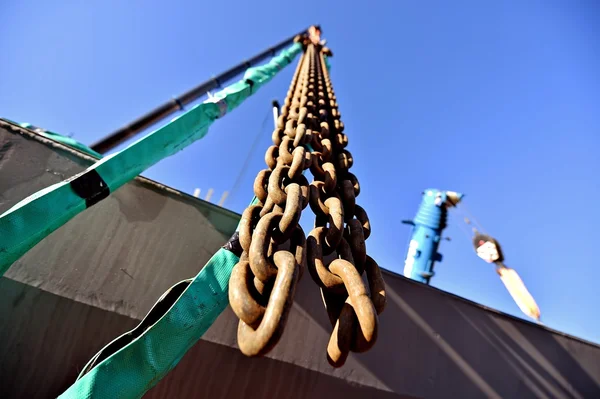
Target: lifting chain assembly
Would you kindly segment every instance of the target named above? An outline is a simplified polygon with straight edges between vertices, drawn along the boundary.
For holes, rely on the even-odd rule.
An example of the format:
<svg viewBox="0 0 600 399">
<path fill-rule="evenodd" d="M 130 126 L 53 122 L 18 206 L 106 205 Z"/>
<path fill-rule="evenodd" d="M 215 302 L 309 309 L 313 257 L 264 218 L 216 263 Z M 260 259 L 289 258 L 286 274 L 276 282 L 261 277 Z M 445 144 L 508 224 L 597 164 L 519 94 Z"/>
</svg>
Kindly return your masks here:
<svg viewBox="0 0 600 399">
<path fill-rule="evenodd" d="M 238 345 L 245 356 L 265 355 L 280 340 L 293 302 L 297 284 L 307 267 L 311 277 L 319 287 L 333 329 L 327 350 L 328 360 L 333 367 L 341 367 L 345 362 L 349 352 L 365 352 L 373 346 L 377 338 L 378 316 L 385 308 L 385 285 L 377 263 L 367 255 L 365 242 L 371 231 L 367 212 L 355 202 L 360 190 L 358 179 L 349 171 L 353 163 L 352 155 L 346 148 L 348 141 L 328 72 L 325 66 L 325 56 L 331 52 L 321 45 L 318 28 L 313 28 L 309 35 L 295 38 L 302 43 L 305 51 L 299 61 L 272 137 L 273 143 L 264 156 L 268 169 L 259 172 L 254 183 L 254 193 L 259 202 L 245 209 L 240 223 L 239 238 L 243 252 L 231 275 L 229 293 L 231 307 L 240 320 L 238 328 Z M 315 214 L 315 227 L 307 237 L 299 223 L 301 211 L 309 205 Z M 309 168 L 315 180 L 309 184 L 303 172 Z M 363 273 L 369 283 L 364 282 Z"/>
</svg>

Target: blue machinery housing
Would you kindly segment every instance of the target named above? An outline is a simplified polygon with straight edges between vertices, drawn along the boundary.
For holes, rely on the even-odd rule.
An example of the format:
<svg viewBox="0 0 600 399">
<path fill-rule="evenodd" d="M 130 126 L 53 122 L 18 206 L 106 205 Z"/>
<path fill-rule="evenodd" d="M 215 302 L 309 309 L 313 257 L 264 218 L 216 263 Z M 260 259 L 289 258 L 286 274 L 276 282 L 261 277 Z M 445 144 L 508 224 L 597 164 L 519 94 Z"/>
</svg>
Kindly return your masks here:
<svg viewBox="0 0 600 399">
<path fill-rule="evenodd" d="M 441 240 L 441 235 L 443 230 L 446 226 L 448 208 L 456 206 L 462 199 L 464 195 L 462 194 L 450 191 L 442 191 L 435 189 L 427 189 L 423 194 L 423 198 L 416 216 L 413 220 L 403 221 L 403 223 L 412 225 L 413 229 L 405 260 L 403 276 L 428 284 L 430 279 L 434 274 L 433 269 L 435 261 L 440 262 L 443 256 L 437 251 Z"/>
</svg>

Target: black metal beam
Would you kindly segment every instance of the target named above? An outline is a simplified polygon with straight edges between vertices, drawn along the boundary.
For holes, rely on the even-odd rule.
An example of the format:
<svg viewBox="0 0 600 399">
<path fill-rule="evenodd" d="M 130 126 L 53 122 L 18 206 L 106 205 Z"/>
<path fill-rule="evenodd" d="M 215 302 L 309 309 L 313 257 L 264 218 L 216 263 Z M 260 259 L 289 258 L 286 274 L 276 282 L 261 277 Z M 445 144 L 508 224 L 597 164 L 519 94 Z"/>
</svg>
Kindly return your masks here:
<svg viewBox="0 0 600 399">
<path fill-rule="evenodd" d="M 183 106 L 192 102 L 204 95 L 209 91 L 220 87 L 226 82 L 234 78 L 249 68 L 255 65 L 268 57 L 273 56 L 279 51 L 293 43 L 295 37 L 304 33 L 307 31 L 303 31 L 290 37 L 270 48 L 262 52 L 248 60 L 242 62 L 219 75 L 206 81 L 195 87 L 178 97 L 172 99 L 123 127 L 105 137 L 99 141 L 91 145 L 92 149 L 102 154 L 105 153 L 146 128 L 176 112 L 183 109 Z"/>
</svg>

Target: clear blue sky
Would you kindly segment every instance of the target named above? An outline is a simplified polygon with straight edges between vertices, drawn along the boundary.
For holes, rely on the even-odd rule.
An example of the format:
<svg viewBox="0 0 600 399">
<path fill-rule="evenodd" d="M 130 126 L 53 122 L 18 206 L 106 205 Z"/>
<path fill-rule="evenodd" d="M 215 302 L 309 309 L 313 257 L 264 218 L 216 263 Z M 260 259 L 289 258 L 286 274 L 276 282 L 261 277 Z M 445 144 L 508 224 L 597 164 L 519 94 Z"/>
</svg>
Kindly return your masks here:
<svg viewBox="0 0 600 399">
<path fill-rule="evenodd" d="M 401 271 L 410 229 L 399 221 L 415 216 L 422 190 L 429 187 L 465 192 L 468 209 L 503 246 L 509 266 L 516 268 L 539 304 L 544 324 L 600 343 L 598 243 L 600 148 L 600 9 L 594 1 L 415 2 L 399 1 L 351 3 L 320 1 L 311 10 L 305 7 L 285 8 L 281 1 L 168 1 L 69 1 L 55 2 L 22 0 L 0 4 L 0 51 L 0 116 L 63 133 L 89 144 L 177 94 L 311 24 L 320 23 L 334 53 L 332 76 L 355 161 L 354 172 L 363 184 L 359 202 L 368 210 L 374 231 L 366 247 L 385 269 Z M 226 202 L 227 207 L 241 213 L 251 197 L 254 175 L 263 167 L 263 154 L 270 141 L 271 121 L 263 124 L 273 98 L 282 101 L 294 69 L 290 67 L 225 119 L 217 121 L 206 138 L 146 172 L 146 176 L 190 193 L 197 187 L 215 189 L 213 200 L 218 201 L 223 191 L 232 189 L 253 140 L 262 135 L 239 187 Z M 465 234 L 459 229 L 460 215 L 454 214 L 446 233 L 454 239 L 441 245 L 444 261 L 437 266 L 432 285 L 508 313 L 522 316 L 491 267 L 476 257 Z"/>
</svg>

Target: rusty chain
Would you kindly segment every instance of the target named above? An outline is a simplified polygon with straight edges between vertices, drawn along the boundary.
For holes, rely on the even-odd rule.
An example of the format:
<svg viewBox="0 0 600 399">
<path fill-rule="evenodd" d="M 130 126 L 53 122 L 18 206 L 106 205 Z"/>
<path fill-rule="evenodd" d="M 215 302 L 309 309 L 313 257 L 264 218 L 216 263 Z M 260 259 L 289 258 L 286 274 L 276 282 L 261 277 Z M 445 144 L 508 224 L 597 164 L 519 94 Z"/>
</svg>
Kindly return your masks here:
<svg viewBox="0 0 600 399">
<path fill-rule="evenodd" d="M 355 202 L 360 192 L 360 185 L 357 178 L 349 171 L 353 164 L 352 154 L 346 149 L 348 142 L 337 101 L 324 60 L 327 49 L 317 50 L 313 47 L 308 53 L 314 60 L 309 79 L 314 79 L 320 127 L 319 134 L 313 133 L 313 149 L 311 171 L 315 177 L 311 185 L 311 207 L 316 216 L 315 227 L 307 237 L 307 266 L 314 281 L 320 286 L 323 300 L 333 327 L 333 331 L 327 349 L 328 361 L 335 367 L 343 366 L 350 351 L 363 352 L 371 348 L 376 341 L 378 328 L 378 316 L 385 308 L 385 286 L 377 263 L 367 255 L 365 240 L 371 235 L 370 223 L 366 211 Z M 361 277 L 365 271 L 368 282 L 368 289 Z"/>
<path fill-rule="evenodd" d="M 300 59 L 286 97 L 282 111 L 272 136 L 273 145 L 265 152 L 265 161 L 268 168 L 258 172 L 254 184 L 254 191 L 258 203 L 247 208 L 242 215 L 239 231 L 239 240 L 243 251 L 239 262 L 234 266 L 230 280 L 229 298 L 232 309 L 240 320 L 238 328 L 238 344 L 244 355 L 259 356 L 268 352 L 280 339 L 292 304 L 297 283 L 303 273 L 306 261 L 305 251 L 306 243 L 304 232 L 298 224 L 302 210 L 308 205 L 309 185 L 302 172 L 309 167 L 310 158 L 303 146 L 311 139 L 311 132 L 305 128 L 306 111 L 300 112 L 301 95 L 307 84 L 308 58 L 303 54 Z M 289 241 L 288 249 L 278 248 Z"/>
<path fill-rule="evenodd" d="M 239 240 L 243 252 L 231 275 L 229 294 L 231 307 L 239 319 L 238 344 L 242 352 L 248 356 L 263 356 L 277 343 L 282 334 L 292 305 L 297 284 L 306 267 L 319 288 L 333 329 L 327 350 L 327 358 L 333 367 L 342 367 L 350 351 L 363 352 L 371 348 L 377 339 L 378 317 L 385 307 L 385 286 L 377 263 L 367 255 L 365 240 L 370 236 L 370 224 L 366 211 L 355 202 L 360 190 L 358 179 L 349 171 L 353 163 L 352 155 L 346 148 L 348 141 L 324 58 L 330 52 L 316 41 L 313 30 L 310 37 L 299 37 L 305 50 L 299 61 L 272 136 L 273 145 L 265 152 L 266 168 L 256 175 L 254 190 L 258 203 L 245 209 L 240 223 Z M 299 224 L 302 211 L 309 205 L 315 215 L 315 227 L 307 238 Z M 309 168 L 315 180 L 309 184 L 303 172 Z M 366 272 L 368 287 L 361 276 Z"/>
</svg>

